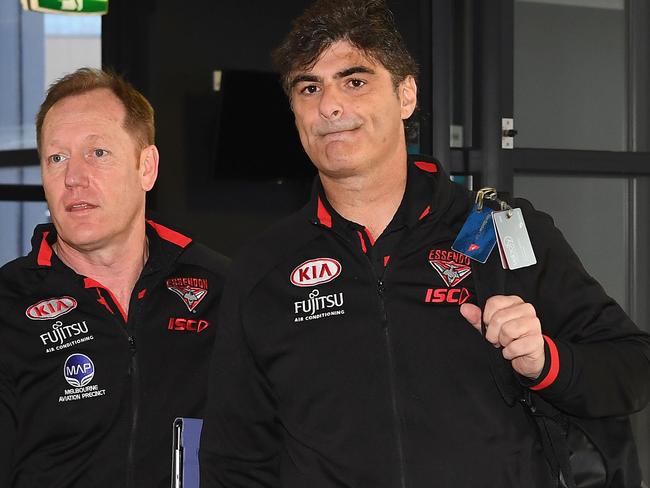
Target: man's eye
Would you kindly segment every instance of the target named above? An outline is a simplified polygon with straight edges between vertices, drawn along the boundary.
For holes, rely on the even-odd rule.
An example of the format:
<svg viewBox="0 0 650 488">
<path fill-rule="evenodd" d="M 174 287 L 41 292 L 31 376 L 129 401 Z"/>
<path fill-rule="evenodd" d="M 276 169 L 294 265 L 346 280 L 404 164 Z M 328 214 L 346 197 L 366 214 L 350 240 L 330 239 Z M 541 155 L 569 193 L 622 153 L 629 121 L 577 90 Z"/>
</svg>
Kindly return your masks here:
<svg viewBox="0 0 650 488">
<path fill-rule="evenodd" d="M 359 88 L 365 85 L 366 83 L 365 81 L 358 79 L 350 79 L 348 82 L 348 84 L 354 88 Z"/>
<path fill-rule="evenodd" d="M 65 160 L 65 157 L 63 155 L 59 154 L 54 154 L 50 156 L 49 155 L 48 160 L 49 162 L 55 164 L 60 163 Z"/>
<path fill-rule="evenodd" d="M 304 94 L 313 94 L 319 91 L 319 90 L 318 86 L 314 85 L 308 85 L 299 90 Z"/>
<path fill-rule="evenodd" d="M 109 153 L 105 150 L 100 148 L 93 150 L 93 155 L 96 157 L 100 158 L 105 156 Z"/>
</svg>

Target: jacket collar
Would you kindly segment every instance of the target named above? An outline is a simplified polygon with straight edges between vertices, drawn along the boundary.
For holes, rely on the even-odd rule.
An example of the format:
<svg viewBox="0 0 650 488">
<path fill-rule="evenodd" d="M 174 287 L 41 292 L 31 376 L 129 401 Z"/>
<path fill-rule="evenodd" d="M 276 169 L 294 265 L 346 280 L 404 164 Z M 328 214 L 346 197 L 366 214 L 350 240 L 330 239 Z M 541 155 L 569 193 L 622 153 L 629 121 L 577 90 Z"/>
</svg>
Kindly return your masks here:
<svg viewBox="0 0 650 488">
<path fill-rule="evenodd" d="M 163 267 L 170 262 L 175 260 L 192 241 L 190 237 L 148 218 L 146 224 L 146 233 L 149 243 L 149 256 L 143 274 L 153 272 Z M 34 268 L 49 269 L 65 266 L 54 253 L 52 247 L 57 238 L 57 231 L 52 223 L 36 225 L 31 241 L 32 249 L 28 256 L 30 266 Z"/>
<path fill-rule="evenodd" d="M 420 155 L 409 155 L 407 162 L 407 182 L 404 197 L 392 221 L 398 220 L 409 227 L 413 227 L 421 221 L 434 215 L 440 215 L 440 200 L 448 198 L 445 186 L 440 184 L 441 179 L 449 179 L 441 166 L 434 158 Z M 351 223 L 338 214 L 328 202 L 320 177 L 316 176 L 313 187 L 311 199 L 306 208 L 309 220 L 313 223 L 328 228 L 338 228 L 343 225 L 349 227 Z"/>
</svg>

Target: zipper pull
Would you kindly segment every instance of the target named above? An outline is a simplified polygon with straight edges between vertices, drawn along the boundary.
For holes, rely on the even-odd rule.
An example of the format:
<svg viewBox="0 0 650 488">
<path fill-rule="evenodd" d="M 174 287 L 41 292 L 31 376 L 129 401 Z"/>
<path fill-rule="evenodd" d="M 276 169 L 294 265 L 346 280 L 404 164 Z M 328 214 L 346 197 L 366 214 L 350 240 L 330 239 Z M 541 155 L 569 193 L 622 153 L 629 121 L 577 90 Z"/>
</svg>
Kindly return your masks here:
<svg viewBox="0 0 650 488">
<path fill-rule="evenodd" d="M 523 395 L 520 399 L 520 403 L 526 408 L 533 414 L 535 414 L 537 410 L 531 393 L 530 390 L 525 390 L 524 394 Z"/>
<path fill-rule="evenodd" d="M 385 289 L 383 281 L 379 280 L 377 282 L 377 291 L 379 299 L 379 303 L 381 318 L 385 327 L 387 324 L 387 314 L 384 301 L 384 293 Z"/>
<path fill-rule="evenodd" d="M 136 350 L 136 341 L 134 336 L 129 336 L 128 338 L 129 348 L 132 354 L 135 354 Z"/>
</svg>

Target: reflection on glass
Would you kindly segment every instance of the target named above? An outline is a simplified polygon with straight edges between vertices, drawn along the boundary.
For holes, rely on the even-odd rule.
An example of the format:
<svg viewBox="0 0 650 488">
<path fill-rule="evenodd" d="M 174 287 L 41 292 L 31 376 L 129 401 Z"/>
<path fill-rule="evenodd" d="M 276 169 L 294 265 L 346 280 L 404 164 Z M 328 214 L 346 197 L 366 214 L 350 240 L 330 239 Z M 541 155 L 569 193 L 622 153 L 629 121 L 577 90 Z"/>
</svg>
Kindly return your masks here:
<svg viewBox="0 0 650 488">
<path fill-rule="evenodd" d="M 626 150 L 626 74 L 625 11 L 624 0 L 516 0 L 514 24 L 514 104 L 515 127 L 519 131 L 515 142 L 518 147 L 607 150 Z"/>
<path fill-rule="evenodd" d="M 40 166 L 22 166 L 18 167 L 4 167 L 0 168 L 0 184 L 25 185 L 41 185 L 41 177 Z"/>
<path fill-rule="evenodd" d="M 2 66 L 0 73 L 0 124 L 0 150 L 28 149 L 36 147 L 34 120 L 46 89 L 53 81 L 65 74 L 83 66 L 101 67 L 101 17 L 87 16 L 54 15 L 23 11 L 18 1 L 0 1 L 0 39 Z"/>
<path fill-rule="evenodd" d="M 36 148 L 35 126 L 33 122 L 28 124 L 0 127 L 0 150 L 31 149 Z"/>
<path fill-rule="evenodd" d="M 68 73 L 85 66 L 97 68 L 101 68 L 101 16 L 74 16 L 55 14 L 43 14 L 45 39 L 45 63 L 44 90 L 55 80 Z"/>
<path fill-rule="evenodd" d="M 556 224 L 579 256 L 585 267 L 605 288 L 608 293 L 624 307 L 628 304 L 629 265 L 628 218 L 629 185 L 627 177 L 614 177 L 531 174 L 515 174 L 514 185 L 515 193 L 526 197 L 539 209 L 552 215 Z M 594 195 L 607 195 L 607 205 L 600 205 L 594 213 Z M 606 248 L 608 257 L 603 258 L 603 252 Z"/>
<path fill-rule="evenodd" d="M 31 248 L 31 238 L 34 227 L 39 223 L 50 222 L 49 213 L 45 202 L 20 202 L 0 201 L 0 220 L 2 224 L 2 232 L 0 232 L 0 266 L 11 260 L 28 253 Z"/>
<path fill-rule="evenodd" d="M 473 146 L 472 133 L 473 87 L 472 83 L 473 75 L 473 60 L 472 56 L 473 40 L 472 9 L 473 2 L 468 0 L 457 0 L 452 3 L 452 16 L 453 20 L 451 41 L 450 92 L 450 147 L 454 148 L 469 147 Z"/>
<path fill-rule="evenodd" d="M 30 202 L 0 201 L 0 242 L 0 266 L 9 261 L 27 253 L 31 248 L 30 244 L 33 228 L 39 223 L 50 222 L 50 217 L 46 202 Z M 0 168 L 0 184 L 23 185 L 41 185 L 40 166 L 25 166 L 23 167 L 8 167 Z"/>
</svg>

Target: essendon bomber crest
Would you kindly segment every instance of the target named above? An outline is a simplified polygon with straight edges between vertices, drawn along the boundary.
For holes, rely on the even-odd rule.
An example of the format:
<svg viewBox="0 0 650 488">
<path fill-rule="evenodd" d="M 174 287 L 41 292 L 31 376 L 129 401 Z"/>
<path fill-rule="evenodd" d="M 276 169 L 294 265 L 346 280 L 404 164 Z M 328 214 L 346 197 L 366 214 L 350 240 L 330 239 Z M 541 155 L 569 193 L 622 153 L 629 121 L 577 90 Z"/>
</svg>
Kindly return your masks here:
<svg viewBox="0 0 650 488">
<path fill-rule="evenodd" d="M 468 258 L 460 253 L 452 251 L 438 250 L 432 250 L 429 255 L 429 261 L 431 265 L 437 272 L 449 288 L 457 285 L 472 273 Z"/>
<path fill-rule="evenodd" d="M 208 294 L 208 279 L 196 278 L 179 277 L 177 278 L 171 278 L 166 281 L 166 285 L 168 289 L 178 295 L 183 301 L 191 313 Z"/>
</svg>

